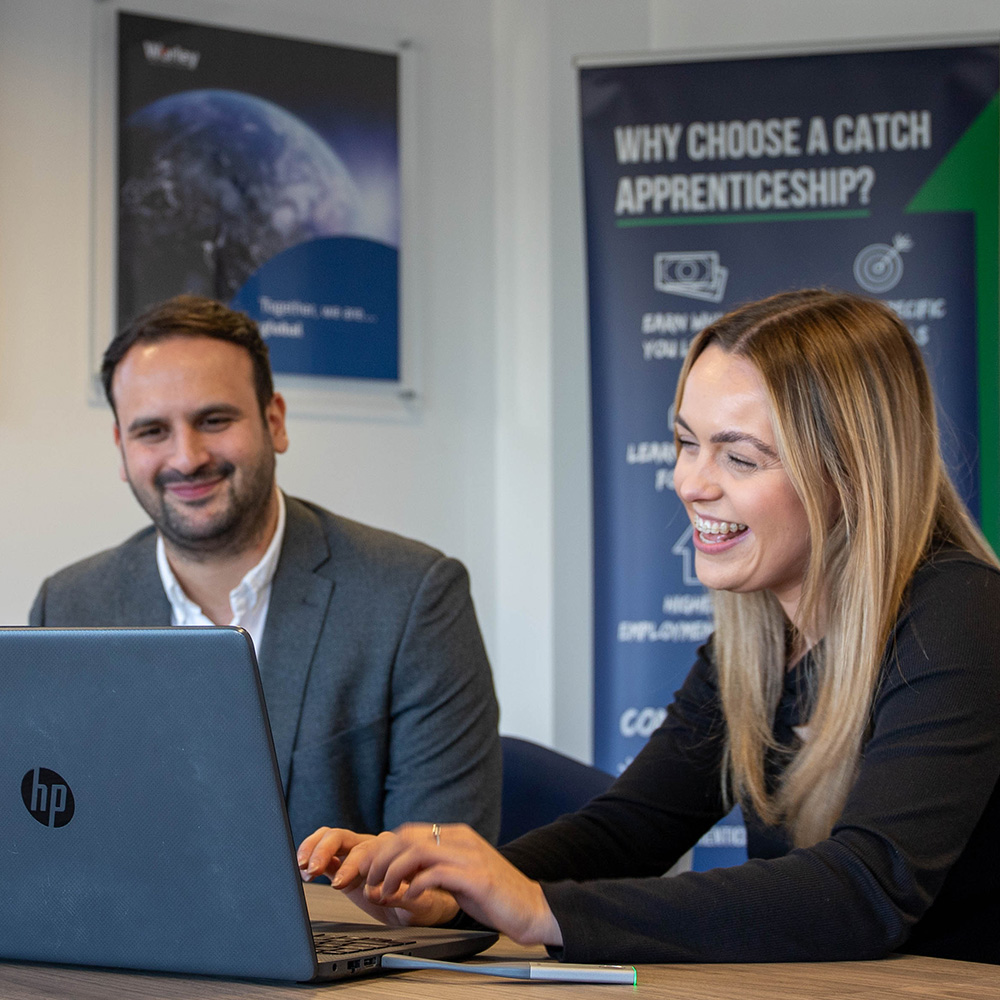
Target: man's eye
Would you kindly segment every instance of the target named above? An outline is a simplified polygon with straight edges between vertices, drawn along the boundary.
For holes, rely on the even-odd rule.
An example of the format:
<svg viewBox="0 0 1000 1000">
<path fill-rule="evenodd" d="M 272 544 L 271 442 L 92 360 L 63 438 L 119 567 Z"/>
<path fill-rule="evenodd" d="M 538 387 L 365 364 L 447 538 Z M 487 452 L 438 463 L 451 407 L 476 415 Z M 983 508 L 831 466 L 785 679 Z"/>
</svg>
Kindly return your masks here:
<svg viewBox="0 0 1000 1000">
<path fill-rule="evenodd" d="M 220 430 L 229 426 L 233 421 L 233 417 L 219 415 L 206 417 L 202 422 L 202 426 L 209 430 Z"/>
<path fill-rule="evenodd" d="M 154 440 L 162 436 L 165 432 L 162 427 L 145 427 L 134 432 L 133 437 L 137 439 L 145 441 Z"/>
</svg>

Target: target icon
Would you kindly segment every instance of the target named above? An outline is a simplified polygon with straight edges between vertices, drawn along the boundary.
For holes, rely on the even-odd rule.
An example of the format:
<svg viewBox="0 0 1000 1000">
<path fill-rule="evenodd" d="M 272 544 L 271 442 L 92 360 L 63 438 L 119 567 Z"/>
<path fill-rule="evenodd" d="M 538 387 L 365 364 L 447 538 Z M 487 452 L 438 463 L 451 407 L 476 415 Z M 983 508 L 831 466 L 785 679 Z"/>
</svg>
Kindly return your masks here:
<svg viewBox="0 0 1000 1000">
<path fill-rule="evenodd" d="M 854 261 L 853 274 L 859 286 L 871 293 L 875 294 L 887 292 L 897 285 L 903 274 L 903 262 L 901 254 L 911 248 L 912 242 L 908 237 L 897 235 L 891 245 L 879 243 L 868 245 L 859 252 Z"/>
</svg>

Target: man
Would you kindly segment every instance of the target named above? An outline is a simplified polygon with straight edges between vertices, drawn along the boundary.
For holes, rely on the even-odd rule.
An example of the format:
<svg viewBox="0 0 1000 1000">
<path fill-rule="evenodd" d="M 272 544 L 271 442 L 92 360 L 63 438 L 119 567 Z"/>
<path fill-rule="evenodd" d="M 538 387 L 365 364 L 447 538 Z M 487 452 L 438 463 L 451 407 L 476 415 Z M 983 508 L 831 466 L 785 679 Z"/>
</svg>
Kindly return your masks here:
<svg viewBox="0 0 1000 1000">
<path fill-rule="evenodd" d="M 69 566 L 44 582 L 30 612 L 32 626 L 146 626 L 176 624 L 237 624 L 247 629 L 255 643 L 295 843 L 322 824 L 375 832 L 409 821 L 467 821 L 493 841 L 499 829 L 500 760 L 496 697 L 463 566 L 428 546 L 342 518 L 277 490 L 274 456 L 288 449 L 284 399 L 274 390 L 266 347 L 253 320 L 207 298 L 180 296 L 154 307 L 133 321 L 108 347 L 101 367 L 104 389 L 115 416 L 114 440 L 121 457 L 121 476 L 154 523 L 116 547 Z"/>
</svg>

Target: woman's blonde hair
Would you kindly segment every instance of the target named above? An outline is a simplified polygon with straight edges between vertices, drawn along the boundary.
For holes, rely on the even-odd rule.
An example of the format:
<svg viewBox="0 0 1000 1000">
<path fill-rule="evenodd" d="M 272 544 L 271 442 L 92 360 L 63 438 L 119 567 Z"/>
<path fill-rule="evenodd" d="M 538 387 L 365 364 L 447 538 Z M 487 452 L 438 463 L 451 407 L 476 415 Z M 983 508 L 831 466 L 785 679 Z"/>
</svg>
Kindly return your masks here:
<svg viewBox="0 0 1000 1000">
<path fill-rule="evenodd" d="M 941 459 L 932 389 L 919 351 L 905 326 L 891 310 L 874 300 L 821 290 L 786 292 L 735 310 L 705 329 L 693 342 L 680 376 L 675 405 L 679 413 L 686 377 L 699 356 L 711 343 L 754 364 L 770 397 L 777 448 L 786 471 L 805 508 L 810 529 L 810 551 L 796 633 L 771 593 L 716 593 L 714 650 L 727 729 L 723 791 L 752 806 L 766 824 L 785 823 L 799 847 L 825 838 L 840 814 L 854 778 L 883 658 L 913 572 L 935 546 L 949 542 L 996 565 L 996 557 L 957 494 Z M 768 789 L 764 755 L 776 748 L 772 728 L 790 650 L 801 650 L 807 636 L 824 638 L 813 650 L 815 670 L 808 717 L 808 737 L 791 759 L 777 788 Z"/>
</svg>

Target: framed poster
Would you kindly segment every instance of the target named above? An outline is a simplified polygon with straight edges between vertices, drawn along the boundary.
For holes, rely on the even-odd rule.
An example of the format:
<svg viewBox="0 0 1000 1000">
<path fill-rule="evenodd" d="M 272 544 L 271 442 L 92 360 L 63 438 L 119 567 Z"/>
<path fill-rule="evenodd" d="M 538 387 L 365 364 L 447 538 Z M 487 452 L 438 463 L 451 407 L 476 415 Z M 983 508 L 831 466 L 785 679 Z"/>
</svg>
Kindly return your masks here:
<svg viewBox="0 0 1000 1000">
<path fill-rule="evenodd" d="M 98 3 L 97 46 L 109 59 L 100 59 L 95 107 L 95 234 L 100 273 L 95 276 L 94 362 L 115 331 L 152 304 L 179 293 L 205 294 L 246 312 L 257 321 L 269 347 L 273 370 L 295 409 L 295 389 L 315 395 L 331 387 L 399 402 L 415 398 L 415 365 L 402 337 L 403 132 L 404 47 L 354 46 L 281 33 L 282 20 L 272 14 L 273 32 L 204 19 L 208 4 L 184 19 L 105 0 Z"/>
<path fill-rule="evenodd" d="M 674 491 L 673 393 L 688 346 L 694 334 L 736 305 L 787 289 L 822 286 L 879 297 L 902 317 L 925 356 L 938 400 L 945 458 L 960 491 L 995 547 L 1000 545 L 998 267 L 998 92 L 1000 68 L 996 38 L 833 52 L 736 53 L 581 62 L 579 73 L 586 211 L 593 420 L 595 595 L 595 763 L 612 773 L 622 770 L 665 715 L 665 707 L 689 670 L 697 648 L 713 630 L 712 601 L 695 576 L 690 523 Z M 713 829 L 695 852 L 696 868 L 738 861 L 744 839 L 737 823 Z"/>
</svg>

